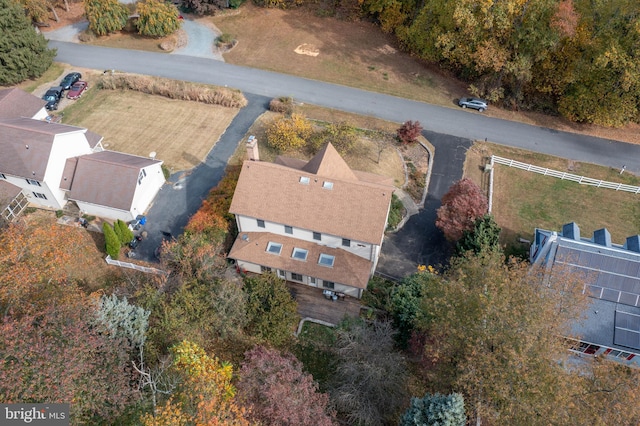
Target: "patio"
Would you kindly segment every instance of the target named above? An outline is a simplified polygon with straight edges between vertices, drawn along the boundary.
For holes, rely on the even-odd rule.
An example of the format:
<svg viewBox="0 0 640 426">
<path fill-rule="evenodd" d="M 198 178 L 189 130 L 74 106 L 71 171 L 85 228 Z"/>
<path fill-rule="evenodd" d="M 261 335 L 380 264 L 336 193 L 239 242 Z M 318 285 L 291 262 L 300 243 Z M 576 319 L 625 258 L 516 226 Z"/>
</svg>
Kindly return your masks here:
<svg viewBox="0 0 640 426">
<path fill-rule="evenodd" d="M 298 312 L 302 318 L 311 318 L 327 322 L 336 325 L 345 317 L 356 317 L 359 315 L 361 304 L 359 300 L 349 296 L 335 301 L 328 299 L 324 297 L 322 288 L 313 287 L 289 281 L 285 283 L 298 304 Z"/>
</svg>

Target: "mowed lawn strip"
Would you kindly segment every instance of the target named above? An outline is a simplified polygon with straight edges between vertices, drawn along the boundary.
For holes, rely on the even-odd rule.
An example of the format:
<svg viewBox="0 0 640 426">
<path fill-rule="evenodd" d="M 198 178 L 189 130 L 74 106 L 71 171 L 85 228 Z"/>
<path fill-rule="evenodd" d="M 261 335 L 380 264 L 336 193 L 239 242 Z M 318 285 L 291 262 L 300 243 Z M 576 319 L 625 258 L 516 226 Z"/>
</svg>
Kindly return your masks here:
<svg viewBox="0 0 640 426">
<path fill-rule="evenodd" d="M 627 236 L 640 233 L 640 196 L 632 193 L 584 185 L 502 165 L 494 165 L 493 212 L 497 222 L 502 228 L 502 243 L 509 245 L 517 245 L 517 238 L 532 239 L 534 227 L 560 231 L 563 224 L 574 221 L 580 226 L 582 237 L 591 238 L 594 230 L 606 227 L 611 234 L 613 244 L 623 244 Z M 519 161 L 591 178 L 632 185 L 640 186 L 640 178 L 628 173 L 620 174 L 620 170 L 583 163 L 578 163 L 565 159 L 484 143 L 478 143 L 470 150 L 465 167 L 465 174 L 478 182 L 481 178 L 480 167 L 483 159 L 492 154 Z"/>
<path fill-rule="evenodd" d="M 132 91 L 92 90 L 90 96 L 85 96 L 79 100 L 77 106 L 69 111 L 65 109 L 65 123 L 87 128 L 103 136 L 106 149 L 143 156 L 147 156 L 152 152 L 156 152 L 156 158 L 163 161 L 173 172 L 191 169 L 203 161 L 208 153 L 224 132 L 239 110 L 235 109 L 189 101 L 176 100 Z"/>
</svg>

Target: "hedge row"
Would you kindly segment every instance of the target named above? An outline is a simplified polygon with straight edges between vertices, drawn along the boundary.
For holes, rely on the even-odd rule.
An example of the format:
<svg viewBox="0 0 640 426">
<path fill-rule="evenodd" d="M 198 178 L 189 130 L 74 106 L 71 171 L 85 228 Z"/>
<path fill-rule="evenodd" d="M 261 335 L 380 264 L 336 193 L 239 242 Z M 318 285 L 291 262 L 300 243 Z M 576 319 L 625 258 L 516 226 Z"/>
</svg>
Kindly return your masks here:
<svg viewBox="0 0 640 426">
<path fill-rule="evenodd" d="M 144 93 L 163 96 L 174 99 L 193 101 L 233 108 L 242 108 L 247 104 L 247 100 L 240 91 L 224 88 L 198 85 L 193 83 L 147 76 L 123 73 L 105 72 L 98 82 L 98 87 L 102 89 L 111 90 L 121 89 L 138 91 Z"/>
</svg>

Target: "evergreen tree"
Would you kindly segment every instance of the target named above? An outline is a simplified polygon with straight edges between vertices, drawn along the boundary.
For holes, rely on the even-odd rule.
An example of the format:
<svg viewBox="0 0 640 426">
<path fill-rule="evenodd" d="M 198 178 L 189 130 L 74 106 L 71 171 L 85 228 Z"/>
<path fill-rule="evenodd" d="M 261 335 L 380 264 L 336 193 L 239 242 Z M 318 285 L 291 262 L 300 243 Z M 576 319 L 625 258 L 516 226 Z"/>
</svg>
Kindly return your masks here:
<svg viewBox="0 0 640 426">
<path fill-rule="evenodd" d="M 36 78 L 43 74 L 50 66 L 56 53 L 55 49 L 48 49 L 46 40 L 41 34 L 37 34 L 31 23 L 25 14 L 22 6 L 14 0 L 0 0 L 0 85 L 13 85 L 30 78 Z"/>
<path fill-rule="evenodd" d="M 401 420 L 400 426 L 465 426 L 466 420 L 463 395 L 455 393 L 448 395 L 442 395 L 437 393 L 434 395 L 428 394 L 421 398 L 412 398 L 411 405 L 407 410 Z"/>
<path fill-rule="evenodd" d="M 181 22 L 178 18 L 179 14 L 177 8 L 170 3 L 162 2 L 158 0 L 145 0 L 147 1 L 138 3 L 137 10 L 139 17 L 136 24 L 139 34 L 146 36 L 157 37 L 163 37 L 172 34 L 180 28 Z"/>
<path fill-rule="evenodd" d="M 118 2 L 118 0 L 85 0 L 85 12 L 89 22 L 89 27 L 96 35 L 101 36 L 122 30 L 126 24 L 128 17 L 128 12 L 126 6 Z"/>
<path fill-rule="evenodd" d="M 103 231 L 105 238 L 106 253 L 116 260 L 119 256 L 120 248 L 121 246 L 120 241 L 113 228 L 108 222 L 104 222 L 103 227 Z"/>
<path fill-rule="evenodd" d="M 118 219 L 115 224 L 114 229 L 119 238 L 122 245 L 126 245 L 133 240 L 134 236 L 133 232 L 129 229 L 127 224 L 123 220 Z"/>
<path fill-rule="evenodd" d="M 462 239 L 457 243 L 457 252 L 462 255 L 467 251 L 472 251 L 477 254 L 484 250 L 500 250 L 499 240 L 501 229 L 491 214 L 487 214 L 476 219 L 473 229 L 464 231 Z"/>
</svg>

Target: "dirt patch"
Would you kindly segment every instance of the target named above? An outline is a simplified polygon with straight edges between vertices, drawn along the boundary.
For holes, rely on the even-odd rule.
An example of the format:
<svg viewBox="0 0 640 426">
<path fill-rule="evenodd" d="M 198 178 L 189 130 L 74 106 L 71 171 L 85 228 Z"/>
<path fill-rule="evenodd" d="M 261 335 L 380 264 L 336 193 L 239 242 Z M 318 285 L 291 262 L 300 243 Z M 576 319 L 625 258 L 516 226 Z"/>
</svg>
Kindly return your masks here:
<svg viewBox="0 0 640 426">
<path fill-rule="evenodd" d="M 84 6 L 84 2 L 74 3 L 69 2 L 69 11 L 65 11 L 65 9 L 60 7 L 55 8 L 59 21 L 55 21 L 52 15 L 50 19 L 43 23 L 45 25 L 39 27 L 42 32 L 52 31 L 74 23 L 86 20 Z"/>
<path fill-rule="evenodd" d="M 314 46 L 310 44 L 304 44 L 300 45 L 294 49 L 295 53 L 314 57 L 318 56 L 320 52 L 319 49 Z"/>
</svg>

